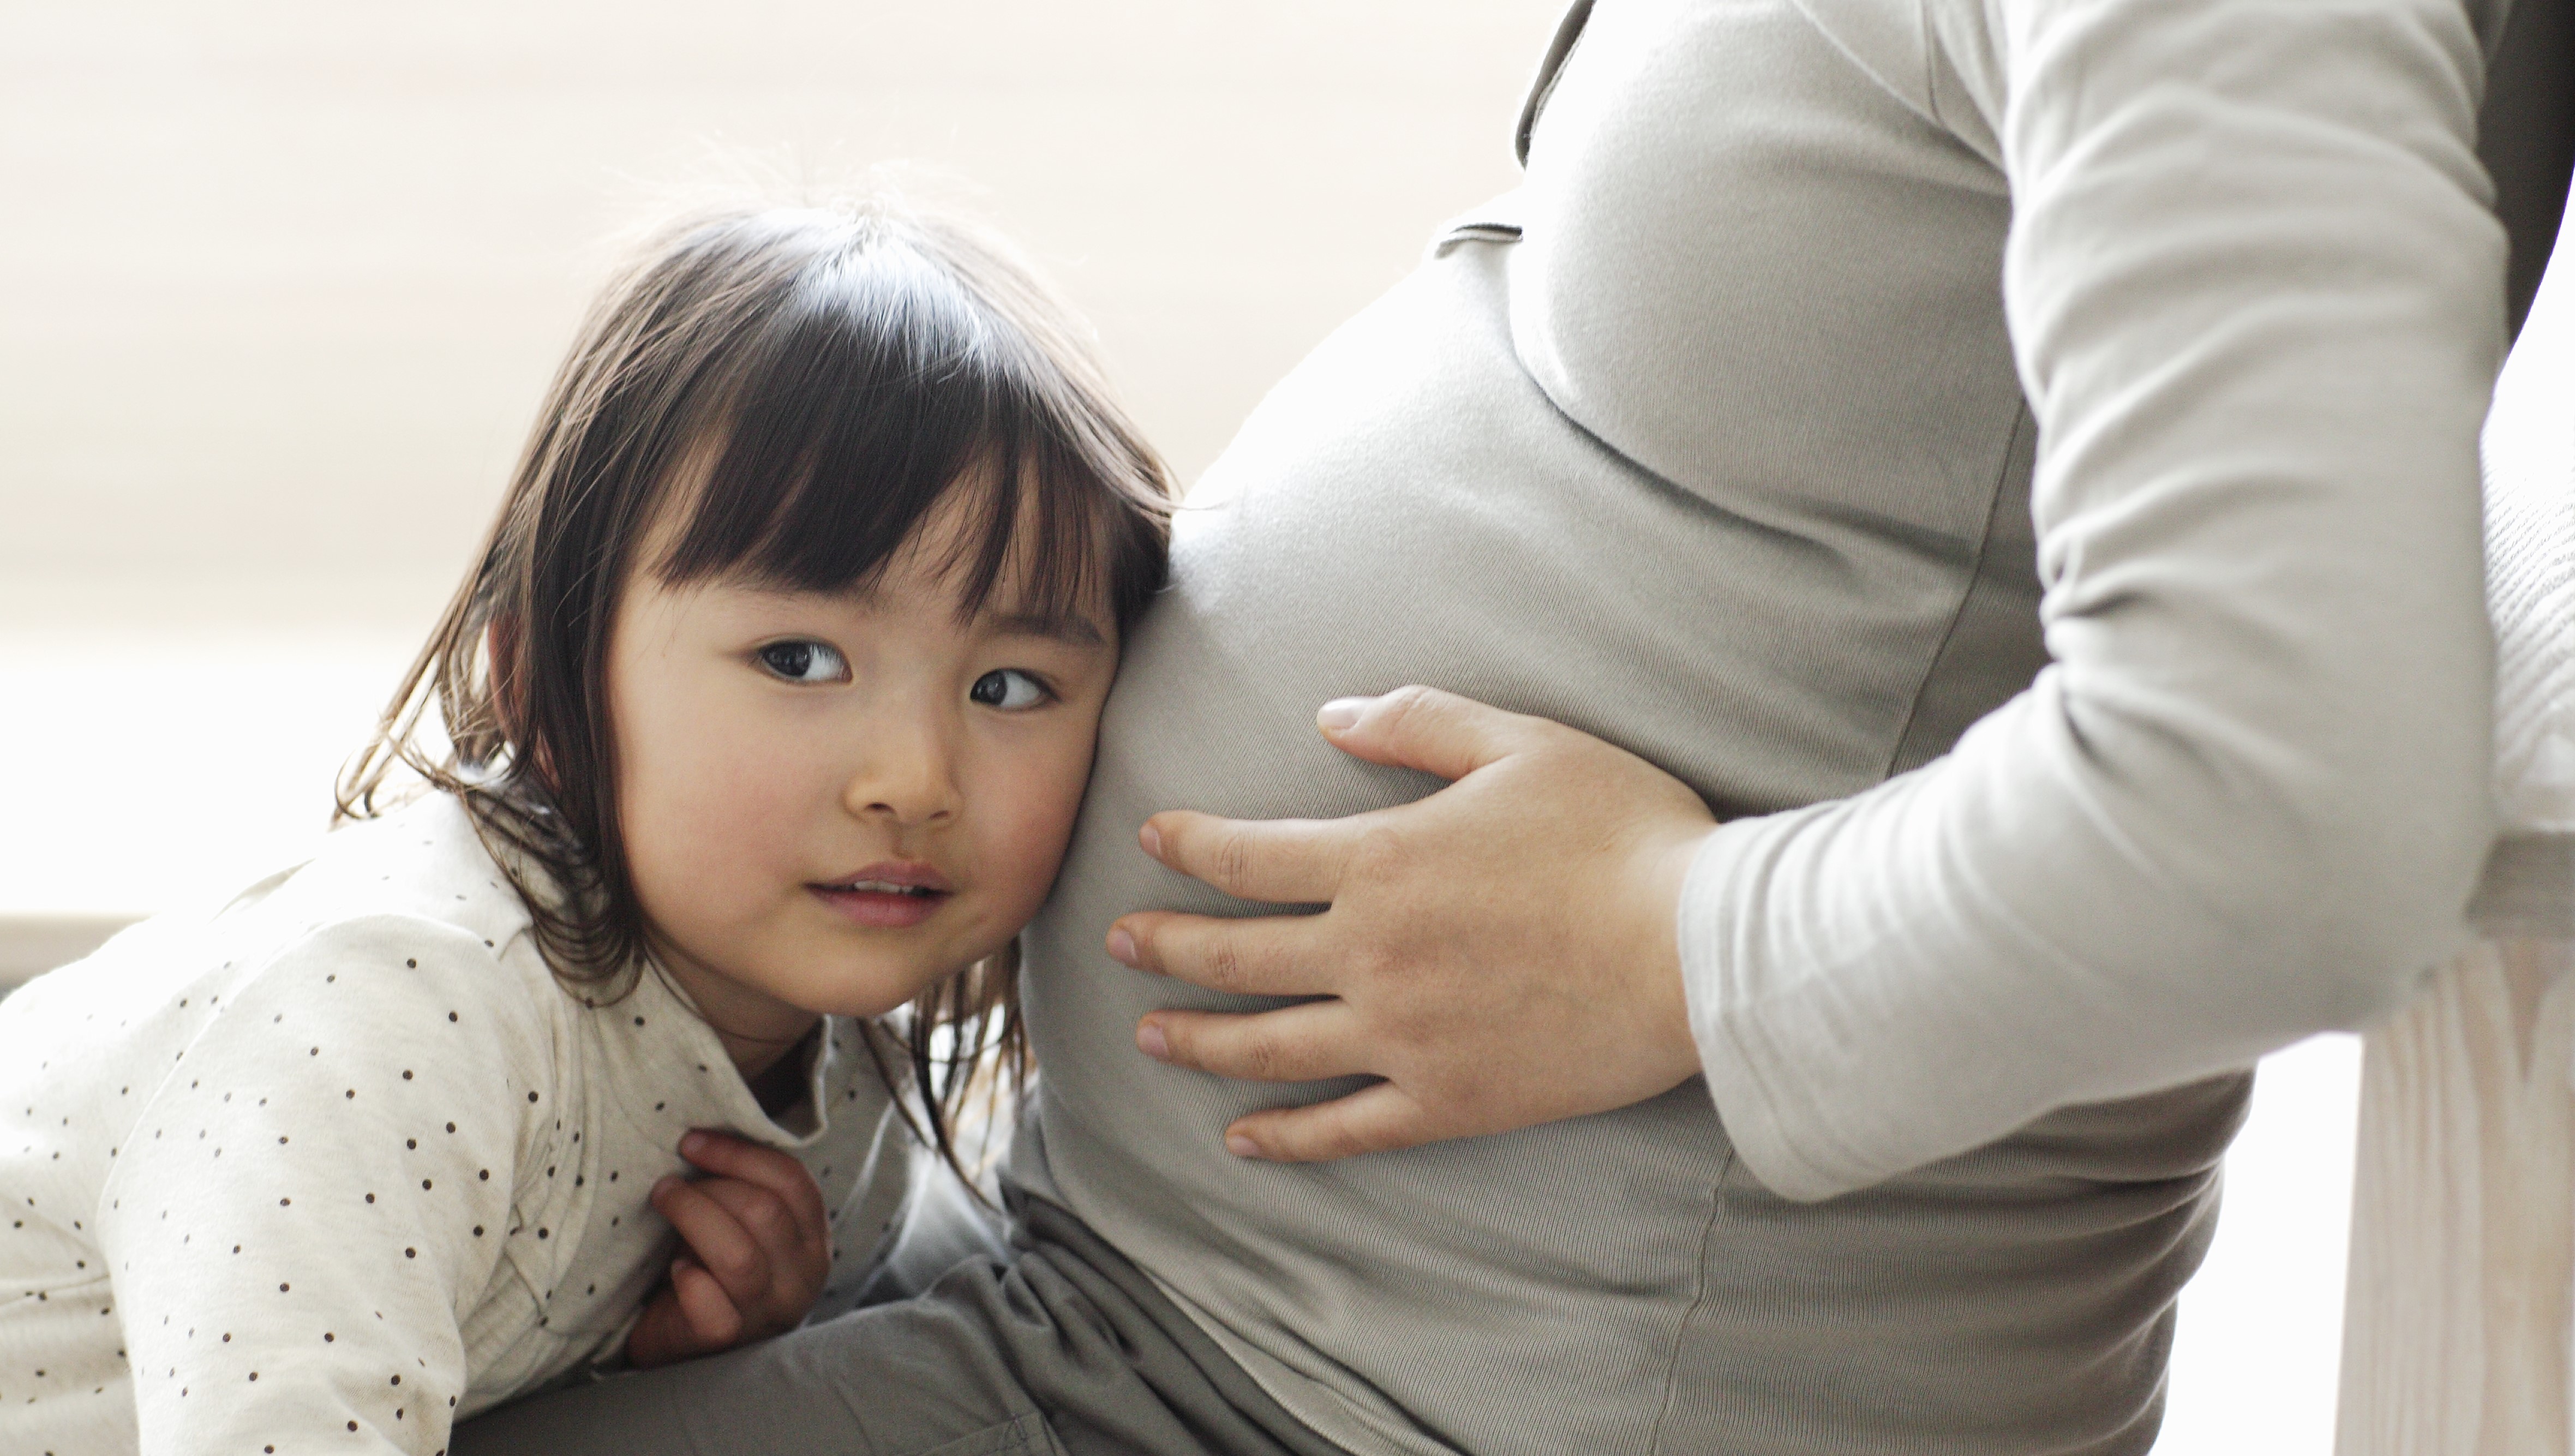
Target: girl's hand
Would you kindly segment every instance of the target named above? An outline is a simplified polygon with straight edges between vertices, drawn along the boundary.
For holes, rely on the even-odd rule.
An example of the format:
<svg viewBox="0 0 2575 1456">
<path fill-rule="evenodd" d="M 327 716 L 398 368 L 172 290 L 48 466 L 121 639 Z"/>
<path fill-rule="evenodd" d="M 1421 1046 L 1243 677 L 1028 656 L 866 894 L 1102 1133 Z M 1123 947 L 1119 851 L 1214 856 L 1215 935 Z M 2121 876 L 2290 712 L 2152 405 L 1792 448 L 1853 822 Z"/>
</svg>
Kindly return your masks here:
<svg viewBox="0 0 2575 1456">
<path fill-rule="evenodd" d="M 685 1135 L 679 1149 L 685 1159 L 711 1175 L 694 1181 L 666 1176 L 652 1191 L 650 1202 L 681 1233 L 689 1251 L 674 1260 L 668 1282 L 648 1305 L 627 1340 L 627 1360 L 639 1369 L 694 1358 L 783 1332 L 799 1324 L 823 1290 L 831 1263 L 828 1218 L 819 1186 L 800 1161 L 785 1153 L 724 1134 L 699 1130 Z"/>
<path fill-rule="evenodd" d="M 1369 761 L 1419 768 L 1455 781 L 1419 801 L 1336 820 L 1246 822 L 1181 811 L 1159 813 L 1144 826 L 1143 846 L 1166 864 L 1244 900 L 1329 903 L 1322 914 L 1246 919 L 1145 911 L 1120 918 L 1108 935 L 1108 951 L 1122 962 L 1226 992 L 1313 998 L 1252 1015 L 1161 1009 L 1139 1023 L 1139 1048 L 1166 1061 L 1231 1077 L 1293 1082 L 1364 1074 L 1381 1080 L 1333 1101 L 1255 1112 L 1226 1129 L 1238 1155 L 1291 1161 L 1328 1159 L 1510 1129 L 1613 1109 L 1660 1094 L 1700 1070 L 1679 969 L 1676 920 L 1682 874 L 1715 821 L 1693 790 L 1644 760 L 1585 732 L 1431 690 L 1407 687 L 1379 698 L 1326 704 L 1319 725 L 1335 746 Z"/>
</svg>

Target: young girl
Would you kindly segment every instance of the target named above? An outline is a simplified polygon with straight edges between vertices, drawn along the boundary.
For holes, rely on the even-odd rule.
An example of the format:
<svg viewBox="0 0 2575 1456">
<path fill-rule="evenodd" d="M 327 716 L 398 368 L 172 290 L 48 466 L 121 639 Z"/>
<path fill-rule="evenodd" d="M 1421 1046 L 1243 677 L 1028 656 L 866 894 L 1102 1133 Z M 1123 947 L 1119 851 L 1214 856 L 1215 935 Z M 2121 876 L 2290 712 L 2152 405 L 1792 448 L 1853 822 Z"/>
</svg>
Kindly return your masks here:
<svg viewBox="0 0 2575 1456">
<path fill-rule="evenodd" d="M 931 1140 L 954 1160 L 948 1123 L 982 1048 L 1016 1059 L 1014 937 L 1048 892 L 1080 798 L 1122 635 L 1165 574 L 1166 480 L 1060 313 L 999 249 L 957 225 L 872 205 L 724 213 L 669 230 L 596 306 L 556 381 L 487 546 L 342 792 L 343 827 L 310 862 L 257 883 L 211 914 L 160 916 L 0 1004 L 0 1448 L 15 1453 L 443 1451 L 455 1420 L 588 1367 L 682 1359 L 786 1328 L 863 1283 L 907 1196 L 901 1086 L 919 1088 Z M 429 784 L 406 805 L 381 809 L 397 767 Z"/>
</svg>

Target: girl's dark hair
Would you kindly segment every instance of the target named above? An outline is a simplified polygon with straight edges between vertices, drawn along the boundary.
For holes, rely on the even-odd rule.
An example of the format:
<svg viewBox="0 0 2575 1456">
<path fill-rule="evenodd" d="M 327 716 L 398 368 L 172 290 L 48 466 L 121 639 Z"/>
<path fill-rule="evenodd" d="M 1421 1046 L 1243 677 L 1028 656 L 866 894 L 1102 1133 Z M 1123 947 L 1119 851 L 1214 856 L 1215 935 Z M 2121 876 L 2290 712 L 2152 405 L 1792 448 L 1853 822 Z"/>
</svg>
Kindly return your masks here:
<svg viewBox="0 0 2575 1456">
<path fill-rule="evenodd" d="M 1107 604 L 1123 636 L 1166 579 L 1170 491 L 1166 469 L 1115 401 L 1071 317 L 998 242 L 960 222 L 880 198 L 829 206 L 746 208 L 699 214 L 659 231 L 593 306 L 550 390 L 483 551 L 338 789 L 338 819 L 375 817 L 401 769 L 457 796 L 532 913 L 537 938 L 559 977 L 615 999 L 644 965 L 645 921 L 631 880 L 615 791 L 618 759 L 605 694 L 610 633 L 630 574 L 650 568 L 671 586 L 729 576 L 803 592 L 864 589 L 943 501 L 964 511 L 952 573 L 969 611 L 1008 591 L 1012 610 L 1068 616 Z M 1032 1060 L 1017 1010 L 1017 943 L 918 996 L 904 1047 L 935 1146 L 962 1173 L 954 1125 L 986 1059 L 1024 1091 Z M 642 561 L 648 533 L 668 545 L 657 562 Z"/>
</svg>

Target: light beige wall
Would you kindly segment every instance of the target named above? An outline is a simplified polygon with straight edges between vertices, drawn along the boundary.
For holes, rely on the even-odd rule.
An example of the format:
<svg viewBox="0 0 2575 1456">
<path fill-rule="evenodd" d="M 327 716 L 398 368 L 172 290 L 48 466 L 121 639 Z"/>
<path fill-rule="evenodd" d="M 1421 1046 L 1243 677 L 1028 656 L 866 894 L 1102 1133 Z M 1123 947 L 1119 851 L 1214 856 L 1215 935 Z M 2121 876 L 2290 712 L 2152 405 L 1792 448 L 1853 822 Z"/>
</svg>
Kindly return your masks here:
<svg viewBox="0 0 2575 1456">
<path fill-rule="evenodd" d="M 831 177 L 897 157 L 948 170 L 979 206 L 1035 250 L 1099 327 L 1113 370 L 1186 479 L 1207 464 L 1260 393 L 1326 331 L 1406 270 L 1433 222 L 1511 184 L 1514 109 L 1562 0 L 1220 0 L 656 3 L 377 3 L 4 0 L 0 24 L 0 589 L 19 622 L 142 589 L 141 615 L 364 613 L 399 598 L 406 622 L 460 569 L 602 261 L 597 240 L 649 204 L 657 184 L 709 175 L 744 157 L 786 174 Z"/>
</svg>

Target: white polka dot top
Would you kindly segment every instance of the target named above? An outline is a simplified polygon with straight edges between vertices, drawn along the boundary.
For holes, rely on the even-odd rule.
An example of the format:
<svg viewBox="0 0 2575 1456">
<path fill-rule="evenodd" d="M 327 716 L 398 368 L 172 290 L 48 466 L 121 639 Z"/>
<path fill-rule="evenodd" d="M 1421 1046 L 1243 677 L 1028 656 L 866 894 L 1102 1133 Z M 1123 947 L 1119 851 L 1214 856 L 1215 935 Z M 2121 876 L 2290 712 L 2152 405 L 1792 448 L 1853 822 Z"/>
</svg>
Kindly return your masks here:
<svg viewBox="0 0 2575 1456">
<path fill-rule="evenodd" d="M 161 915 L 0 1001 L 0 1451 L 19 1456 L 443 1452 L 454 1420 L 619 1356 L 627 1327 L 667 1270 L 677 1237 L 645 1200 L 656 1178 L 689 1171 L 675 1148 L 691 1127 L 723 1128 L 799 1155 L 820 1179 L 837 1231 L 828 1309 L 844 1305 L 881 1256 L 907 1196 L 911 1152 L 863 1037 L 883 1031 L 837 1018 L 826 1022 L 804 1102 L 776 1120 L 764 1114 L 712 1031 L 657 975 L 614 1004 L 590 1004 L 554 977 L 531 936 L 529 916 L 450 795 L 434 794 L 383 819 L 339 830 L 311 862 L 261 882 L 215 913 Z"/>
</svg>

